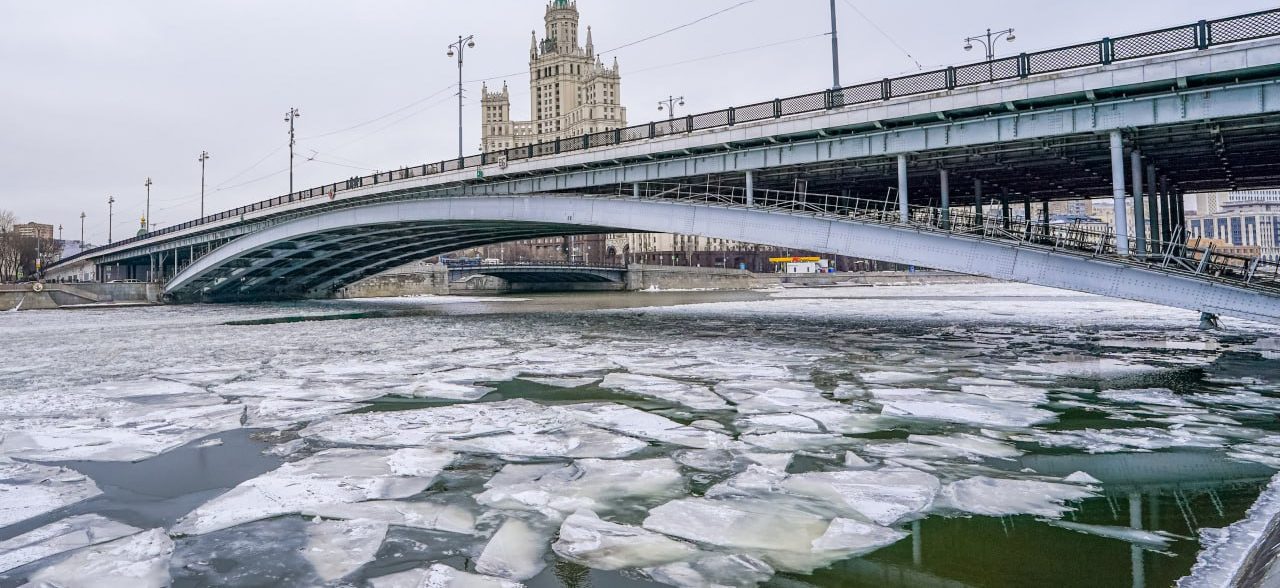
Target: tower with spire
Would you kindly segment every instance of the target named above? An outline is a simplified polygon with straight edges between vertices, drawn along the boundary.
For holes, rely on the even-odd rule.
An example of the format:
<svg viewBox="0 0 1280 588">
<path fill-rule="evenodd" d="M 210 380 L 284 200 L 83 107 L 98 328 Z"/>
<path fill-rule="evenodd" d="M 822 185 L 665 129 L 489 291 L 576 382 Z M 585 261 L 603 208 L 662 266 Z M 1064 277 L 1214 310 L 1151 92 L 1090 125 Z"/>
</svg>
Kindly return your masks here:
<svg viewBox="0 0 1280 588">
<path fill-rule="evenodd" d="M 579 11 L 575 0 L 551 0 L 546 7 L 544 36 L 540 41 L 536 31 L 532 31 L 529 60 L 531 120 L 517 121 L 511 118 L 509 93 L 505 81 L 501 92 L 491 92 L 486 88 L 482 95 L 482 142 L 486 152 L 522 147 L 535 143 L 609 131 L 626 126 L 625 108 L 620 105 L 620 72 L 616 56 L 608 66 L 596 52 L 590 26 L 586 29 L 585 47 L 579 45 Z"/>
</svg>

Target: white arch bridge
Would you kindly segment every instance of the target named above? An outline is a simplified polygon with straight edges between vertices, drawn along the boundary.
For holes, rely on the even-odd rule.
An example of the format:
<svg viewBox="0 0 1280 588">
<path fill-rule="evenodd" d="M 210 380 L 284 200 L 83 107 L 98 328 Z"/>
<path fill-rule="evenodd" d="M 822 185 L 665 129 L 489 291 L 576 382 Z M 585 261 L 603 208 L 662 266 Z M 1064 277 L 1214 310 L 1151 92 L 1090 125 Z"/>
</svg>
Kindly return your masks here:
<svg viewBox="0 0 1280 588">
<path fill-rule="evenodd" d="M 846 197 L 769 191 L 755 192 L 749 200 L 744 190 L 649 186 L 617 195 L 545 194 L 509 196 L 406 197 L 339 205 L 206 247 L 203 256 L 195 253 L 166 284 L 165 293 L 175 300 L 235 300 L 325 296 L 350 283 L 407 262 L 468 247 L 536 237 L 615 232 L 667 232 L 743 241 L 942 269 L 1280 324 L 1280 268 L 1265 262 L 1186 248 L 1175 243 L 1148 242 L 1144 252 L 1119 253 L 1114 235 L 1089 231 L 1079 226 L 976 218 L 971 211 L 912 206 L 905 222 L 895 203 Z"/>
</svg>

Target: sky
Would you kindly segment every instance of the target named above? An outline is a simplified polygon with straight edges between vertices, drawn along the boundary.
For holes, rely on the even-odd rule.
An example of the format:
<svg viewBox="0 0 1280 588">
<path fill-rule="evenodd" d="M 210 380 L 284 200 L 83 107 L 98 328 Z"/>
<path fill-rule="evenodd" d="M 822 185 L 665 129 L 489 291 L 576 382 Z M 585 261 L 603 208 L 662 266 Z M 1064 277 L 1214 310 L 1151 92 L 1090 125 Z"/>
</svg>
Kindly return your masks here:
<svg viewBox="0 0 1280 588">
<path fill-rule="evenodd" d="M 464 60 L 464 144 L 468 154 L 479 152 L 479 80 L 510 85 L 514 118 L 529 119 L 527 66 L 531 29 L 543 35 L 544 0 L 382 0 L 375 2 L 328 0 L 136 0 L 117 2 L 94 0 L 0 1 L 0 210 L 13 210 L 21 220 L 63 225 L 65 239 L 79 239 L 79 214 L 86 213 L 85 238 L 93 244 L 107 241 L 108 197 L 115 197 L 114 237 L 134 234 L 146 209 L 145 179 L 151 177 L 152 226 L 165 227 L 198 217 L 200 209 L 200 153 L 208 150 L 205 209 L 208 214 L 288 192 L 288 109 L 298 107 L 294 184 L 297 190 L 360 175 L 457 156 L 457 63 L 445 51 L 462 34 L 476 37 Z M 831 86 L 829 0 L 578 0 L 583 29 L 590 24 L 599 53 L 687 24 L 691 25 L 605 54 L 619 59 L 628 124 L 665 118 L 656 101 L 683 95 L 688 114 L 814 91 Z M 1002 56 L 1274 7 L 1266 0 L 1007 1 L 836 0 L 843 85 L 981 59 L 980 47 L 966 53 L 963 38 L 991 29 L 1015 28 L 1016 41 L 997 43 Z"/>
</svg>

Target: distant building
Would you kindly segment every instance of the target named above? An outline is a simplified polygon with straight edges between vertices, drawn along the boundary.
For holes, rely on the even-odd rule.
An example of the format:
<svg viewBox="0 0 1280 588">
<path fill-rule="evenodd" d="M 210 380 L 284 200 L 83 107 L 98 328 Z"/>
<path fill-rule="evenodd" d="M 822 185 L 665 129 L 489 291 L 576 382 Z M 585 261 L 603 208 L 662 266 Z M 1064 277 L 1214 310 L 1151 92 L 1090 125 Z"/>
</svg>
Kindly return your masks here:
<svg viewBox="0 0 1280 588">
<path fill-rule="evenodd" d="M 13 229 L 16 234 L 21 237 L 37 238 L 43 240 L 53 240 L 54 236 L 54 225 L 31 222 L 29 223 L 13 225 Z"/>
<path fill-rule="evenodd" d="M 1280 262 L 1280 191 L 1256 191 L 1230 194 L 1216 199 L 1216 208 L 1207 214 L 1199 212 L 1188 217 L 1188 233 L 1190 237 L 1215 240 L 1240 249 L 1242 253 L 1256 249 L 1258 255 L 1267 260 Z"/>
</svg>

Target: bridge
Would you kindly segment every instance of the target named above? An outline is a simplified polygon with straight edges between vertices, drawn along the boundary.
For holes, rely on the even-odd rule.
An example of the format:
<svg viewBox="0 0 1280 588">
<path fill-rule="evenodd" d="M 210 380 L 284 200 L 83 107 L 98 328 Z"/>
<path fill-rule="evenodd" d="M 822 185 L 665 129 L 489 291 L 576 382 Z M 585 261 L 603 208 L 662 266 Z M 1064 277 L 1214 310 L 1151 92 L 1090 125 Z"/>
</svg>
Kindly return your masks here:
<svg viewBox="0 0 1280 588">
<path fill-rule="evenodd" d="M 672 232 L 877 259 L 1082 291 L 1280 324 L 1277 260 L 1243 259 L 1187 248 L 1180 196 L 1196 192 L 1280 187 L 1280 10 L 1271 10 L 899 77 L 367 176 L 272 198 L 82 253 L 49 268 L 50 277 L 90 272 L 99 277 L 163 279 L 167 296 L 176 300 L 234 300 L 326 295 L 341 286 L 409 261 L 478 245 L 535 237 L 612 232 Z M 1048 202 L 1114 197 L 1118 231 L 1100 234 L 1047 222 Z M 1131 201 L 1136 230 L 1131 233 L 1125 218 Z"/>
</svg>

